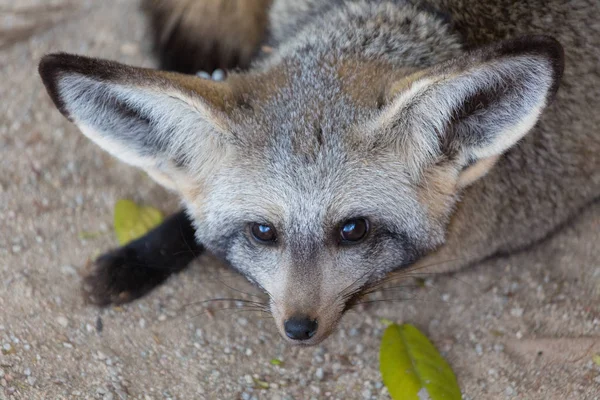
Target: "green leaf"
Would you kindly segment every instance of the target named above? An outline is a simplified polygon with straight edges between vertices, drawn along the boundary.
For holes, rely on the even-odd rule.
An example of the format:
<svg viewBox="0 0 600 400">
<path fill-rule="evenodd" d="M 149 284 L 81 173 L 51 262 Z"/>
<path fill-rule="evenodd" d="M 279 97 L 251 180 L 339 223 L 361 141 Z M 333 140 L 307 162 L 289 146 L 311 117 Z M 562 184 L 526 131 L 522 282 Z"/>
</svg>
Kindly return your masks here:
<svg viewBox="0 0 600 400">
<path fill-rule="evenodd" d="M 283 364 L 283 361 L 282 361 L 278 359 L 272 359 L 271 358 L 270 363 L 275 366 L 279 366 Z"/>
<path fill-rule="evenodd" d="M 593 354 L 592 360 L 596 365 L 600 367 L 600 354 L 595 354 L 594 356 Z"/>
<path fill-rule="evenodd" d="M 115 233 L 120 245 L 124 245 L 142 236 L 163 221 L 163 214 L 158 210 L 152 207 L 146 206 L 138 206 L 134 201 L 121 199 L 115 204 L 114 213 L 114 227 Z"/>
<path fill-rule="evenodd" d="M 392 320 L 384 318 L 381 318 L 380 321 L 384 326 L 389 327 L 389 326 L 394 324 L 394 322 Z"/>
<path fill-rule="evenodd" d="M 384 382 L 393 400 L 461 400 L 461 393 L 454 374 L 450 367 L 427 338 L 415 326 L 408 324 L 398 325 L 393 323 L 385 330 L 380 347 L 380 368 Z"/>
</svg>

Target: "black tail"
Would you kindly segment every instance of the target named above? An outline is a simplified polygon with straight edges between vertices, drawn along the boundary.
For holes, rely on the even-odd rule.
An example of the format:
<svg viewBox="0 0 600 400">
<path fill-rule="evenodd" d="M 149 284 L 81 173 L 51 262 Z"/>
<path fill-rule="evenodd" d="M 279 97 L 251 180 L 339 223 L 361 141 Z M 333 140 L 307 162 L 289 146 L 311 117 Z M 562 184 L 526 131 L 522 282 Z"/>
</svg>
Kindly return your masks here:
<svg viewBox="0 0 600 400">
<path fill-rule="evenodd" d="M 195 73 L 199 71 L 211 72 L 218 68 L 224 69 L 247 68 L 258 51 L 265 35 L 267 23 L 267 13 L 271 0 L 143 0 L 143 8 L 148 17 L 153 34 L 155 48 L 162 69 L 186 73 Z"/>
</svg>

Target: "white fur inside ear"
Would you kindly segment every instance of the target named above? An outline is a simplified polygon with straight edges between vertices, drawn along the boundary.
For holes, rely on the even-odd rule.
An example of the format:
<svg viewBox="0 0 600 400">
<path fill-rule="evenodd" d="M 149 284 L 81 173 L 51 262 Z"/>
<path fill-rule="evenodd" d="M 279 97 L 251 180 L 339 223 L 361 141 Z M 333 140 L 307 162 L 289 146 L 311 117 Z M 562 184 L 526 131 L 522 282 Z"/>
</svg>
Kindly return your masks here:
<svg viewBox="0 0 600 400">
<path fill-rule="evenodd" d="M 144 169 L 152 167 L 156 161 L 151 158 L 139 156 L 136 152 L 131 150 L 126 146 L 116 140 L 110 138 L 99 132 L 95 129 L 83 122 L 80 122 L 74 119 L 75 124 L 79 127 L 80 131 L 87 137 L 108 153 L 128 164 L 134 166 Z"/>
<path fill-rule="evenodd" d="M 489 61 L 458 72 L 423 78 L 416 81 L 393 101 L 379 116 L 374 125 L 375 129 L 394 139 L 396 150 L 406 164 L 411 175 L 418 175 L 423 166 L 436 161 L 443 154 L 444 146 L 458 152 L 458 158 L 464 160 L 477 160 L 501 154 L 514 145 L 535 125 L 546 104 L 549 91 L 553 84 L 553 70 L 548 60 L 537 56 L 523 55 Z"/>
<path fill-rule="evenodd" d="M 497 135 L 497 139 L 489 146 L 477 148 L 473 148 L 472 153 L 473 157 L 479 159 L 501 154 L 517 143 L 520 140 L 534 127 L 546 105 L 546 100 L 544 95 L 536 104 L 532 106 L 529 112 L 518 122 L 508 129 Z"/>
<path fill-rule="evenodd" d="M 161 176 L 160 183 L 172 189 L 166 178 L 171 175 L 159 167 L 185 162 L 188 172 L 199 175 L 207 164 L 211 168 L 222 158 L 225 147 L 223 137 L 225 131 L 224 122 L 201 100 L 173 87 L 159 87 L 149 82 L 148 86 L 101 81 L 79 74 L 70 74 L 60 78 L 58 88 L 65 107 L 73 121 L 84 134 L 112 155 L 129 164 L 144 169 L 152 175 Z"/>
</svg>

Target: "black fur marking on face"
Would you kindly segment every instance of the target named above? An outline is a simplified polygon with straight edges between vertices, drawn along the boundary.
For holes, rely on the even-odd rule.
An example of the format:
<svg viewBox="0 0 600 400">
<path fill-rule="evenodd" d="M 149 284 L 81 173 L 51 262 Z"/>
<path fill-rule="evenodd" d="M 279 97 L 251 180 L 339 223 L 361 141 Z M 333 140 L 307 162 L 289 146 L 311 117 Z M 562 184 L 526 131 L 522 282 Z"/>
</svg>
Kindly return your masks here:
<svg viewBox="0 0 600 400">
<path fill-rule="evenodd" d="M 420 249 L 416 241 L 412 239 L 404 232 L 398 233 L 390 233 L 390 235 L 394 240 L 397 243 L 402 246 L 405 256 L 400 265 L 397 266 L 396 269 L 404 268 L 413 264 L 421 258 L 426 252 Z"/>
<path fill-rule="evenodd" d="M 244 246 L 249 250 L 255 249 L 257 247 L 249 236 L 245 231 L 246 227 L 242 226 L 240 229 L 226 235 L 221 236 L 211 241 L 210 245 L 210 249 L 213 254 L 231 264 L 231 259 L 230 254 L 234 248 L 235 245 L 239 243 Z"/>
<path fill-rule="evenodd" d="M 186 213 L 181 211 L 166 220 L 160 225 L 142 237 L 122 247 L 106 253 L 98 258 L 94 263 L 94 269 L 84 280 L 85 297 L 90 303 L 102 306 L 125 303 L 143 296 L 165 281 L 168 277 L 186 268 L 190 262 L 202 253 L 205 248 L 195 240 L 195 229 Z"/>
<path fill-rule="evenodd" d="M 324 140 L 324 136 L 322 127 L 320 125 L 316 127 L 315 136 L 319 149 L 320 148 L 323 146 Z"/>
</svg>

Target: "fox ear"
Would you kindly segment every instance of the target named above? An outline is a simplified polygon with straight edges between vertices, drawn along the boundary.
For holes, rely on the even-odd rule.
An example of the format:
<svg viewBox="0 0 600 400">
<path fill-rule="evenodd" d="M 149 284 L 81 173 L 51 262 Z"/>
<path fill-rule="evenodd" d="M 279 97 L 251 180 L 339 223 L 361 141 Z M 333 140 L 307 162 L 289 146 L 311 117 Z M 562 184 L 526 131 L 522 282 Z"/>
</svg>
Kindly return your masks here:
<svg viewBox="0 0 600 400">
<path fill-rule="evenodd" d="M 163 185 L 175 190 L 177 177 L 194 170 L 198 174 L 207 165 L 214 165 L 213 161 L 223 157 L 228 141 L 226 110 L 231 91 L 226 83 L 220 83 L 189 76 L 131 67 L 113 62 L 66 54 L 52 54 L 44 57 L 39 64 L 39 72 L 50 96 L 60 111 L 80 128 L 83 133 L 103 148 L 121 160 L 145 170 Z"/>
<path fill-rule="evenodd" d="M 536 123 L 542 111 L 551 101 L 557 90 L 563 69 L 563 51 L 561 45 L 552 38 L 544 36 L 531 36 L 503 42 L 481 49 L 413 76 L 395 85 L 398 89 L 392 90 L 391 100 L 374 125 L 379 139 L 395 145 L 413 174 L 418 175 L 426 166 L 444 158 L 456 160 L 461 168 L 481 162 L 480 173 L 491 167 L 497 157 L 520 140 Z"/>
</svg>

